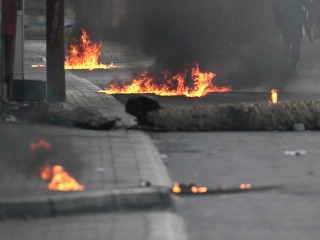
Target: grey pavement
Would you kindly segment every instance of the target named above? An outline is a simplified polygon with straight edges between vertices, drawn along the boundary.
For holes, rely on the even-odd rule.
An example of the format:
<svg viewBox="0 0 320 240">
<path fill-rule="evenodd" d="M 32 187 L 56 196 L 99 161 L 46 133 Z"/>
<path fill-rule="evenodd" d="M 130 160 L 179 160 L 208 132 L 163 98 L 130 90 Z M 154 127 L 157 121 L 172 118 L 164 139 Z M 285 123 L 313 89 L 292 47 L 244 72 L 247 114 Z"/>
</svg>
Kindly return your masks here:
<svg viewBox="0 0 320 240">
<path fill-rule="evenodd" d="M 106 116 L 115 116 L 121 118 L 119 128 L 107 131 L 100 131 L 46 124 L 32 124 L 5 122 L 0 122 L 0 174 L 0 239 L 73 239 L 186 239 L 183 221 L 171 211 L 174 201 L 168 189 L 173 185 L 157 149 L 147 134 L 134 130 L 127 130 L 125 126 L 131 126 L 134 122 L 133 118 L 124 112 L 124 107 L 113 97 L 99 92 L 99 88 L 87 80 L 78 77 L 66 71 L 67 104 L 73 106 L 83 106 L 96 109 Z M 47 162 L 53 165 L 62 165 L 79 183 L 85 187 L 84 191 L 64 192 L 48 190 L 46 181 L 42 180 L 39 175 L 39 170 Z M 46 73 L 45 68 L 31 68 L 31 63 L 40 63 L 45 61 L 43 54 L 44 44 L 33 41 L 26 41 L 25 48 L 25 79 L 46 80 Z M 30 151 L 29 144 L 38 142 L 41 138 L 52 144 L 52 151 L 46 151 L 35 153 Z M 144 186 L 144 182 L 150 182 L 150 186 Z"/>
<path fill-rule="evenodd" d="M 42 239 L 51 240 L 55 239 L 78 240 L 87 240 L 91 239 L 102 240 L 134 239 L 141 240 L 160 240 L 164 239 L 168 240 L 183 239 L 187 239 L 183 230 L 184 224 L 180 218 L 169 212 L 150 212 L 127 212 L 103 214 L 104 213 L 79 215 L 75 218 L 74 216 L 61 216 L 53 218 L 36 219 L 31 221 L 23 220 L 10 220 L 0 223 L 0 240 L 27 240 Z"/>
</svg>

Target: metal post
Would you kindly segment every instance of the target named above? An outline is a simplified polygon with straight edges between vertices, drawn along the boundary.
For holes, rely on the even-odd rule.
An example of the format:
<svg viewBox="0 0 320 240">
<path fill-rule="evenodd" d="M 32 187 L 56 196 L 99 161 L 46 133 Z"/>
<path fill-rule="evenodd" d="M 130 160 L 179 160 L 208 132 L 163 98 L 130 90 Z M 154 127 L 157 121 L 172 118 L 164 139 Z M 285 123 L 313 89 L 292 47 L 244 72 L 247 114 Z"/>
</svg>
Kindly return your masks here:
<svg viewBox="0 0 320 240">
<path fill-rule="evenodd" d="M 16 34 L 15 51 L 14 66 L 13 78 L 16 79 L 23 79 L 24 77 L 24 21 L 23 17 L 24 13 L 24 0 L 19 0 L 17 1 L 18 5 L 17 19 Z"/>
<path fill-rule="evenodd" d="M 64 13 L 64 0 L 47 0 L 47 30 L 46 34 L 47 44 L 47 102 L 65 102 L 66 98 L 65 69 L 64 71 Z"/>
<path fill-rule="evenodd" d="M 2 41 L 0 37 L 0 101 L 4 99 L 5 95 L 4 90 L 4 85 L 3 87 L 4 81 L 3 83 L 4 78 L 3 71 L 4 66 L 3 65 L 3 56 L 2 45 Z M 2 32 L 2 0 L 0 0 L 0 32 Z"/>
</svg>

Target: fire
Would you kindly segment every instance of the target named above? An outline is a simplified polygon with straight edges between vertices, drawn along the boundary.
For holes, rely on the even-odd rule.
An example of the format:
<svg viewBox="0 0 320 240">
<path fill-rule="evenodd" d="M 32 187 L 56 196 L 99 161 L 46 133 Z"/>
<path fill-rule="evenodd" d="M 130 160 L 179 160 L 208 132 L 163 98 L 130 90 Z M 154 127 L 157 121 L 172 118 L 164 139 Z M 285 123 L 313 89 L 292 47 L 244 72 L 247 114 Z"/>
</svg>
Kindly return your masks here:
<svg viewBox="0 0 320 240">
<path fill-rule="evenodd" d="M 80 40 L 78 44 L 70 45 L 68 52 L 69 56 L 66 56 L 64 66 L 65 64 L 65 69 L 87 69 L 91 70 L 96 69 L 110 69 L 115 68 L 114 64 L 106 65 L 98 62 L 98 59 L 101 54 L 102 42 L 94 43 L 91 41 L 86 31 L 82 29 L 82 35 Z"/>
<path fill-rule="evenodd" d="M 46 66 L 46 64 L 32 64 L 31 67 L 35 68 L 39 67 L 40 68 L 45 68 Z"/>
<path fill-rule="evenodd" d="M 56 165 L 51 168 L 51 167 L 47 162 L 45 165 L 40 168 L 40 175 L 43 180 L 48 181 L 47 187 L 51 190 L 66 191 L 79 191 L 84 190 L 84 186 L 80 184 L 72 177 L 66 172 L 62 166 L 58 165 Z M 42 139 L 37 142 L 33 143 L 30 143 L 29 146 L 30 151 L 35 153 L 41 151 L 47 151 L 52 149 L 52 147 L 51 143 L 43 139 Z"/>
<path fill-rule="evenodd" d="M 181 193 L 182 189 L 181 190 L 180 186 L 178 182 L 174 182 L 174 184 L 172 188 L 172 192 L 177 193 Z"/>
<path fill-rule="evenodd" d="M 49 190 L 68 191 L 80 191 L 84 190 L 84 186 L 80 184 L 72 177 L 66 172 L 62 166 L 58 165 L 53 166 L 52 169 L 47 163 L 45 166 L 41 168 L 40 174 L 43 179 L 47 181 L 49 181 L 47 185 Z"/>
<path fill-rule="evenodd" d="M 250 189 L 252 188 L 252 185 L 250 184 L 240 184 L 239 187 L 241 190 Z"/>
<path fill-rule="evenodd" d="M 212 84 L 212 80 L 217 74 L 210 72 L 201 72 L 199 65 L 196 62 L 195 67 L 191 68 L 190 75 L 193 81 L 193 87 L 185 86 L 185 80 L 189 73 L 188 69 L 185 70 L 171 77 L 168 72 L 163 72 L 164 78 L 161 84 L 155 82 L 155 78 L 148 75 L 147 71 L 140 73 L 139 79 L 133 79 L 130 85 L 126 85 L 122 84 L 111 84 L 109 88 L 99 91 L 109 94 L 134 94 L 141 93 L 139 94 L 151 93 L 162 96 L 176 96 L 199 97 L 204 96 L 211 92 L 228 92 L 232 91 L 231 87 L 226 86 L 220 87 L 215 86 Z"/>
<path fill-rule="evenodd" d="M 209 192 L 207 187 L 198 187 L 194 184 L 184 184 L 180 185 L 180 183 L 176 181 L 173 186 L 172 188 L 172 192 L 175 193 L 189 193 L 200 194 Z"/>
<path fill-rule="evenodd" d="M 278 93 L 277 89 L 272 89 L 271 92 L 271 101 L 274 105 L 275 104 L 278 102 Z"/>
<path fill-rule="evenodd" d="M 202 187 L 192 186 L 191 189 L 192 192 L 195 193 L 205 193 L 209 190 L 208 189 L 207 187 Z"/>
</svg>

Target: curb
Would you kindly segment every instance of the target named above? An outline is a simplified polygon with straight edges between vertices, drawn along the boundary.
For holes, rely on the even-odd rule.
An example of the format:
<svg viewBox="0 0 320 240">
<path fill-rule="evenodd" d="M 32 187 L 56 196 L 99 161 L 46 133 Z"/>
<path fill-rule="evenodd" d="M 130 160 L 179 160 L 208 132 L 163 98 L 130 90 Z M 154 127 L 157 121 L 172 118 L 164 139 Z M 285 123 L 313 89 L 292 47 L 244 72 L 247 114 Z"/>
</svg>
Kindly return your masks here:
<svg viewBox="0 0 320 240">
<path fill-rule="evenodd" d="M 164 164 L 162 160 L 159 152 L 148 135 L 140 131 L 136 130 L 128 130 L 128 136 L 132 145 L 134 149 L 135 153 L 139 166 L 140 173 L 144 181 L 149 181 L 152 186 L 163 186 L 168 188 L 172 187 L 173 183 Z"/>
<path fill-rule="evenodd" d="M 27 198 L 11 198 L 0 200 L 0 218 L 5 219 L 11 218 L 12 219 L 22 219 L 46 217 L 50 217 L 67 214 L 101 212 L 105 212 L 125 210 L 163 209 L 168 208 L 174 204 L 173 198 L 167 188 L 163 187 L 149 187 L 147 188 L 143 188 L 120 190 L 85 192 L 76 192 L 53 196 L 25 197 Z"/>
<path fill-rule="evenodd" d="M 150 224 L 150 235 L 148 239 L 149 240 L 163 240 L 161 239 L 170 240 L 187 240 L 188 238 L 186 233 L 186 229 L 184 221 L 181 217 L 176 214 L 168 212 L 162 212 L 160 213 L 153 213 L 147 216 L 148 220 Z"/>
</svg>

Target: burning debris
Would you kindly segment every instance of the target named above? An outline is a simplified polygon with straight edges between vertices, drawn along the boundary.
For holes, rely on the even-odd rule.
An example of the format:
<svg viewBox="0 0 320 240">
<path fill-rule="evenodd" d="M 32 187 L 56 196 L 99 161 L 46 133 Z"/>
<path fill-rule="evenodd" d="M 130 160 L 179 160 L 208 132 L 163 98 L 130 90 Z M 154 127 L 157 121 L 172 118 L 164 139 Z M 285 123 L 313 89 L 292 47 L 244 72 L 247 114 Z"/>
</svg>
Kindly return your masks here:
<svg viewBox="0 0 320 240">
<path fill-rule="evenodd" d="M 82 29 L 82 35 L 79 41 L 73 45 L 70 46 L 68 52 L 69 56 L 66 56 L 65 63 L 65 69 L 86 69 L 90 70 L 97 69 L 109 69 L 116 68 L 113 63 L 106 65 L 98 62 L 98 59 L 101 54 L 102 42 L 94 43 L 90 40 L 89 36 L 86 31 Z"/>
<path fill-rule="evenodd" d="M 235 193 L 239 192 L 258 191 L 266 191 L 276 189 L 280 187 L 276 186 L 252 186 L 252 185 L 248 183 L 244 183 L 234 186 L 221 185 L 217 187 L 213 188 L 209 188 L 205 186 L 200 187 L 193 183 L 180 183 L 176 181 L 173 186 L 171 190 L 171 192 L 176 194 L 183 195 L 189 195 L 196 194 L 194 195 L 213 194 L 218 194 Z"/>
<path fill-rule="evenodd" d="M 84 190 L 84 186 L 80 184 L 72 177 L 71 177 L 67 171 L 65 171 L 63 167 L 59 165 L 55 165 L 51 167 L 49 163 L 45 163 L 41 168 L 40 166 L 40 171 L 39 173 L 42 179 L 48 182 L 47 186 L 49 190 L 60 191 L 80 191 Z M 36 154 L 39 153 L 49 151 L 52 149 L 52 144 L 44 139 L 41 139 L 37 142 L 30 143 L 29 148 L 30 151 Z M 44 161 L 47 159 L 41 159 Z"/>
<path fill-rule="evenodd" d="M 48 181 L 48 186 L 47 184 L 48 189 L 55 191 L 80 191 L 84 190 L 84 186 L 80 184 L 72 177 L 66 172 L 62 166 L 58 165 L 53 166 L 52 169 L 48 164 L 43 167 L 42 168 L 40 174 L 43 180 Z"/>
<path fill-rule="evenodd" d="M 149 111 L 145 111 L 145 115 L 141 115 L 130 112 L 138 118 L 138 123 L 142 122 L 155 130 L 162 131 L 250 131 L 288 130 L 293 130 L 294 123 L 304 123 L 305 129 L 312 130 L 316 130 L 320 129 L 319 113 L 320 105 L 320 101 L 286 101 L 275 104 L 267 102 L 261 103 L 220 104 L 205 106 L 181 107 L 160 107 L 157 109 L 149 109 Z M 148 106 L 138 106 L 142 109 Z M 139 102 L 143 105 L 143 100 Z"/>
<path fill-rule="evenodd" d="M 31 67 L 36 68 L 45 68 L 46 66 L 46 64 L 32 64 Z"/>
<path fill-rule="evenodd" d="M 198 97 L 204 96 L 211 92 L 228 92 L 232 91 L 232 88 L 228 86 L 219 87 L 212 84 L 212 81 L 216 74 L 212 72 L 202 72 L 200 69 L 199 64 L 196 63 L 194 67 L 190 71 L 186 69 L 175 75 L 173 75 L 167 71 L 163 72 L 163 78 L 160 80 L 156 77 L 149 76 L 147 71 L 141 73 L 137 79 L 133 79 L 131 83 L 127 85 L 122 83 L 123 84 L 111 84 L 109 88 L 100 91 L 109 94 L 153 94 L 163 96 L 175 96 Z M 187 86 L 186 80 L 189 76 L 192 80 L 192 87 Z"/>
<path fill-rule="evenodd" d="M 208 192 L 208 188 L 206 187 L 199 187 L 192 183 L 186 184 L 180 184 L 179 182 L 175 182 L 173 188 L 172 186 L 172 191 L 173 193 L 182 194 L 188 193 L 193 194 L 203 194 Z"/>
</svg>

